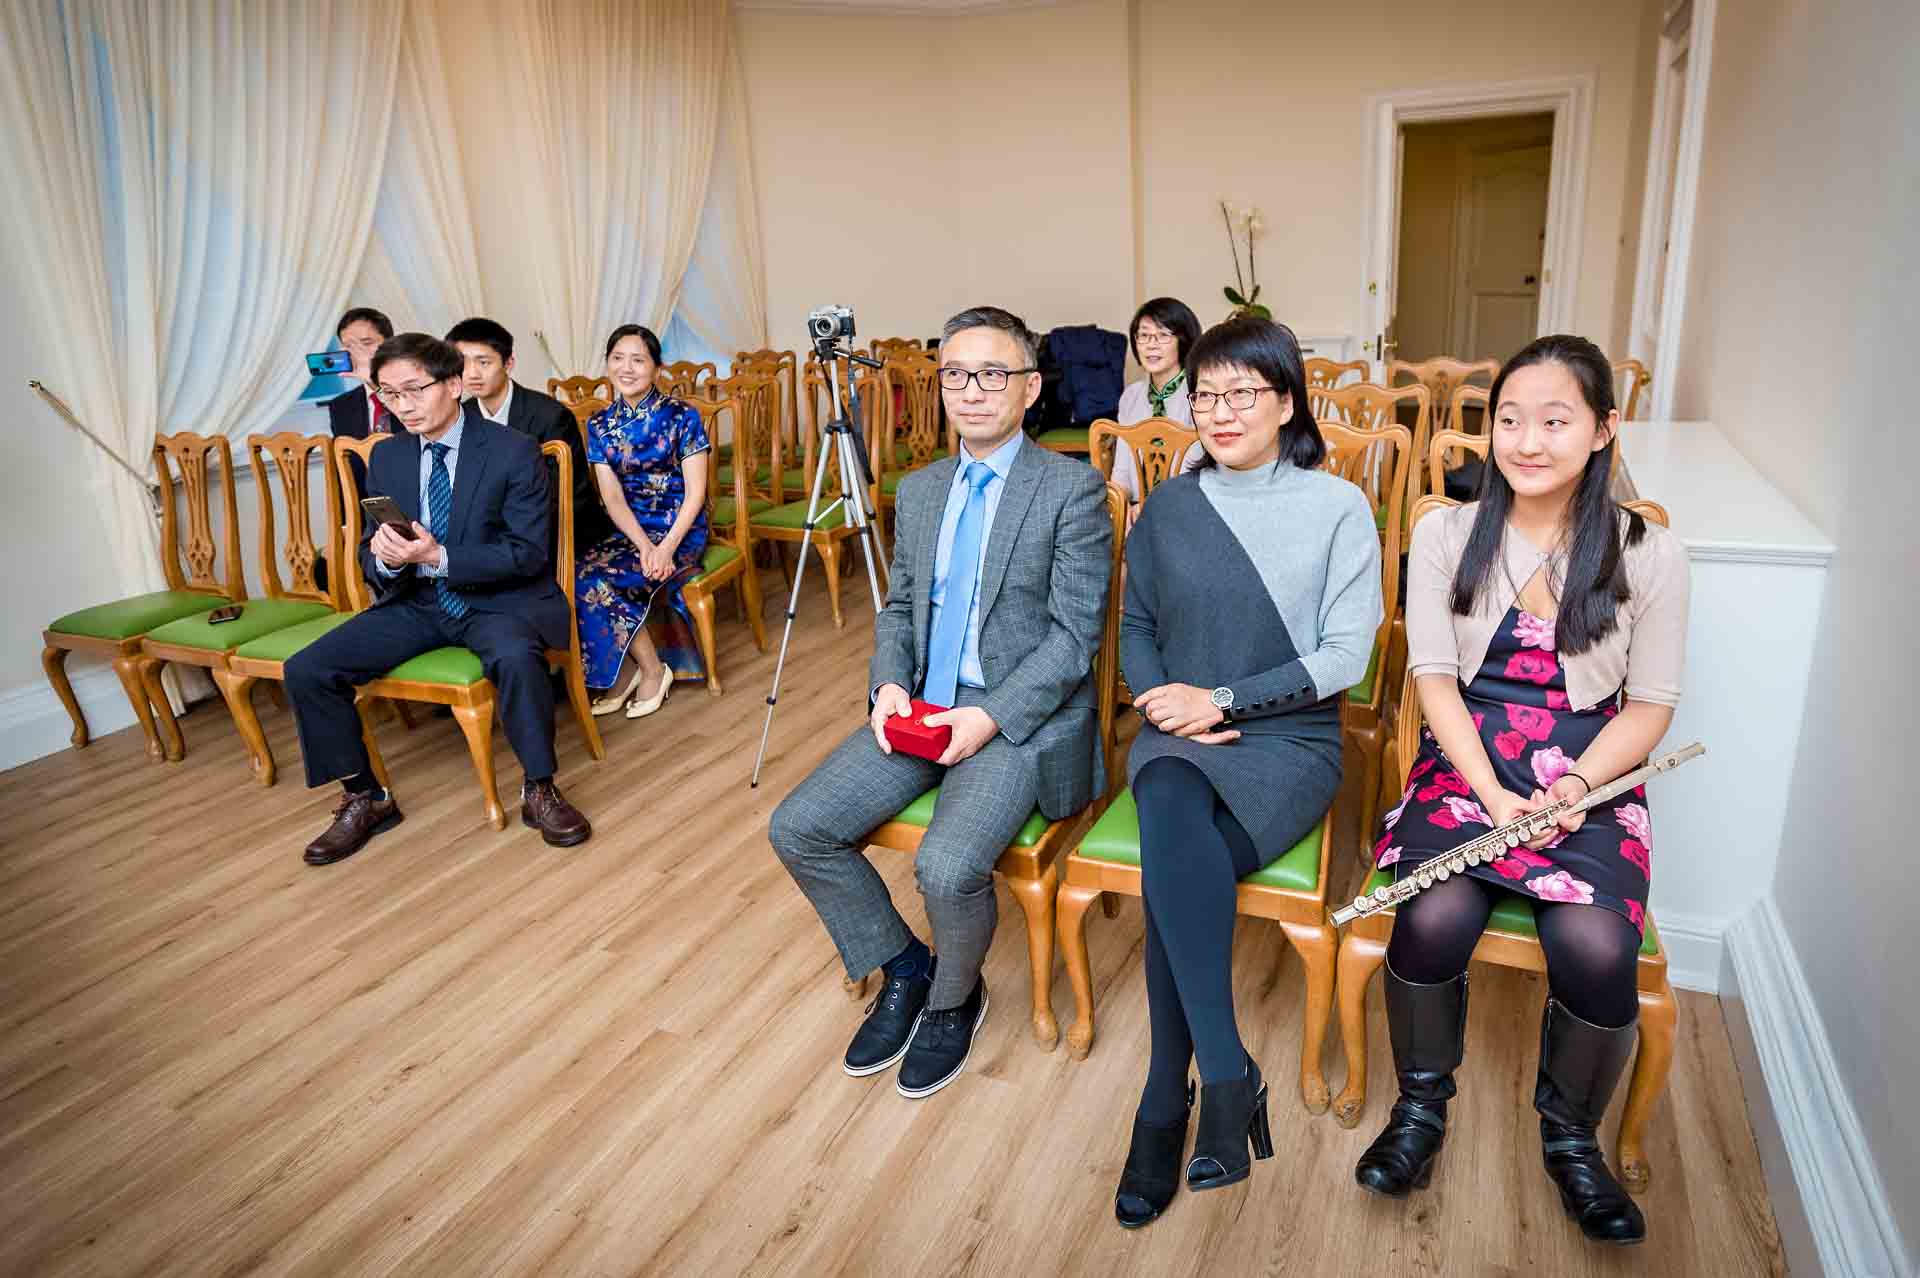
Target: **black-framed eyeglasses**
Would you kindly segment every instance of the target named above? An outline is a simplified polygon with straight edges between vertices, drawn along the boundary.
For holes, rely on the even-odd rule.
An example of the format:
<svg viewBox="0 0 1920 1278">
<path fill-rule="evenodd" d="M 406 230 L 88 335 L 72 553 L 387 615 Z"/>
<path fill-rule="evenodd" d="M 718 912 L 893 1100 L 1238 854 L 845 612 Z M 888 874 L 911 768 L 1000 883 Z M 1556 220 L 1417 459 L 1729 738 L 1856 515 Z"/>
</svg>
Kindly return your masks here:
<svg viewBox="0 0 1920 1278">
<path fill-rule="evenodd" d="M 380 387 L 375 390 L 377 397 L 390 408 L 396 408 L 420 398 L 427 390 L 440 383 L 430 382 L 412 387 Z"/>
<path fill-rule="evenodd" d="M 1030 367 L 1011 369 L 989 368 L 970 370 L 954 366 L 942 366 L 938 371 L 940 384 L 943 389 L 956 392 L 964 392 L 970 380 L 975 381 L 983 392 L 995 393 L 1006 390 L 1011 375 L 1032 373 L 1039 370 Z"/>
<path fill-rule="evenodd" d="M 1224 392 L 1196 391 L 1190 395 L 1190 409 L 1196 415 L 1210 412 L 1218 400 L 1224 399 L 1230 408 L 1237 412 L 1244 412 L 1253 408 L 1261 392 L 1282 393 L 1279 388 L 1268 386 L 1234 388 Z"/>
</svg>

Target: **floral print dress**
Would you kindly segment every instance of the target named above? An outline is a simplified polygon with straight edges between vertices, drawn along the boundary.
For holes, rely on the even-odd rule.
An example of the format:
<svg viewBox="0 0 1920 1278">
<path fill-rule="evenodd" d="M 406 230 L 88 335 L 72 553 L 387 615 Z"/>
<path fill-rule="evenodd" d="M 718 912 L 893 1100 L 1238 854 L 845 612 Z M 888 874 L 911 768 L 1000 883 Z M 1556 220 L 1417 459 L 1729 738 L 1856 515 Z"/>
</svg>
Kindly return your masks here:
<svg viewBox="0 0 1920 1278">
<path fill-rule="evenodd" d="M 1583 712 L 1570 709 L 1563 671 L 1555 655 L 1555 625 L 1514 605 L 1500 623 L 1479 673 L 1461 692 L 1499 781 L 1506 789 L 1523 796 L 1547 789 L 1567 771 L 1617 711 L 1611 699 Z M 1505 856 L 1466 871 L 1478 879 L 1546 901 L 1595 904 L 1626 916 L 1642 933 L 1650 878 L 1651 824 L 1643 786 L 1589 811 L 1580 830 L 1560 833 L 1544 849 L 1511 848 Z M 1374 852 L 1376 865 L 1402 878 L 1428 860 L 1492 829 L 1492 819 L 1426 728 L 1400 804 L 1388 814 Z"/>
<path fill-rule="evenodd" d="M 662 589 L 644 573 L 638 548 L 619 530 L 581 555 L 576 568 L 576 599 L 586 684 L 597 690 L 612 688 L 633 639 L 644 626 L 654 625 L 656 650 L 678 679 L 705 676 L 679 583 L 696 572 L 707 545 L 708 527 L 704 510 L 699 513 L 674 553 L 677 583 Z M 699 414 L 682 402 L 653 391 L 636 406 L 621 399 L 588 420 L 586 455 L 589 463 L 609 466 L 618 477 L 630 510 L 644 533 L 657 544 L 671 529 L 687 496 L 681 463 L 711 447 Z M 670 606 L 654 610 L 656 600 Z"/>
</svg>

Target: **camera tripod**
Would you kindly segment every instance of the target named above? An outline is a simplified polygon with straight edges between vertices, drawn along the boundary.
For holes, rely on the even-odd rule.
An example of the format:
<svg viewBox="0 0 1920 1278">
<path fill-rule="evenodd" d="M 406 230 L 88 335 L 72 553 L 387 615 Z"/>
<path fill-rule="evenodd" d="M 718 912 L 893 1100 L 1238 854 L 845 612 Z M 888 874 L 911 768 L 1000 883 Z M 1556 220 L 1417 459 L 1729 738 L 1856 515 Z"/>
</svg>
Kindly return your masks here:
<svg viewBox="0 0 1920 1278">
<path fill-rule="evenodd" d="M 854 384 L 854 364 L 880 369 L 882 363 L 837 344 L 833 337 L 815 336 L 815 353 L 826 376 L 829 397 L 837 416 L 823 428 L 797 565 L 794 571 L 785 621 L 761 738 L 750 780 L 750 788 L 758 787 L 811 544 L 816 529 L 838 509 L 857 530 L 876 616 L 883 606 L 882 582 L 887 572 L 884 557 L 878 553 L 877 514 L 868 504 L 874 480 L 860 427 L 860 399 Z M 841 493 L 822 507 L 830 458 L 837 463 Z M 839 380 L 844 370 L 844 388 Z"/>
</svg>

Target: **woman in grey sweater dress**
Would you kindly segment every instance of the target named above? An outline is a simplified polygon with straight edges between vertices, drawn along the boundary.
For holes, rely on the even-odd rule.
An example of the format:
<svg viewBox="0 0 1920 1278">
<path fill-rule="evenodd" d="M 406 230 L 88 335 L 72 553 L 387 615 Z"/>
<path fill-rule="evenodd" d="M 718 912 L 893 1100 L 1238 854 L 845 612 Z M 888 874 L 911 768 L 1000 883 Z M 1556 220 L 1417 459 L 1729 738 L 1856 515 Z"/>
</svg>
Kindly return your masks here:
<svg viewBox="0 0 1920 1278">
<path fill-rule="evenodd" d="M 1160 1215 L 1176 1190 L 1191 1101 L 1189 1060 L 1199 1064 L 1201 1113 L 1186 1183 L 1194 1190 L 1235 1183 L 1250 1174 L 1249 1142 L 1258 1158 L 1270 1156 L 1265 1083 L 1239 1038 L 1232 1005 L 1231 953 L 1237 880 L 1282 855 L 1322 818 L 1341 782 L 1340 696 L 1364 675 L 1382 610 L 1378 538 L 1369 502 L 1356 486 L 1318 469 L 1327 450 L 1308 407 L 1302 358 L 1291 331 L 1267 320 L 1232 319 L 1204 333 L 1187 358 L 1194 419 L 1207 455 L 1199 470 L 1164 481 L 1149 497 L 1129 538 L 1120 660 L 1145 722 L 1128 760 L 1139 817 L 1152 1055 L 1115 1208 L 1121 1225 L 1138 1228 Z"/>
</svg>

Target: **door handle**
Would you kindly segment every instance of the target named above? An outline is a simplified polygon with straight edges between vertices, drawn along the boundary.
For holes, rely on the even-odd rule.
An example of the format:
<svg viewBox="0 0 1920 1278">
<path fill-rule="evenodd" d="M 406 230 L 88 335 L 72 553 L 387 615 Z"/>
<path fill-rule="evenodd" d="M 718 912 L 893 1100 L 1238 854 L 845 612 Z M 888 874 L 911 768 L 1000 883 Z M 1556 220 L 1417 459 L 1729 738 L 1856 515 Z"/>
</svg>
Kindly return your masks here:
<svg viewBox="0 0 1920 1278">
<path fill-rule="evenodd" d="M 1523 284 L 1528 285 L 1533 285 L 1537 284 L 1537 276 L 1529 274 L 1524 277 Z"/>
</svg>

